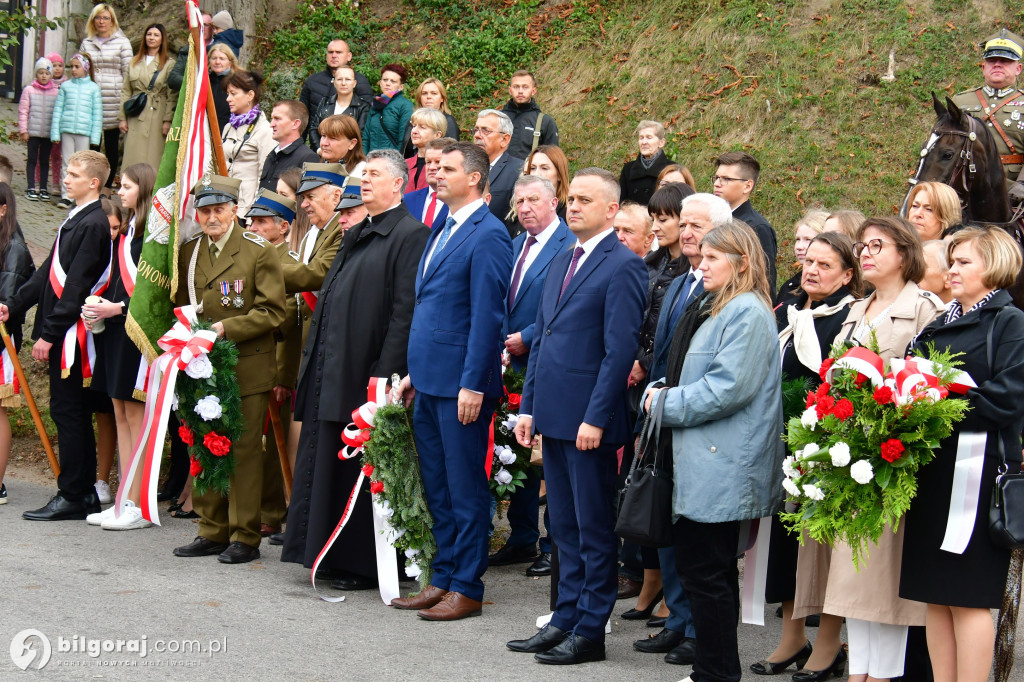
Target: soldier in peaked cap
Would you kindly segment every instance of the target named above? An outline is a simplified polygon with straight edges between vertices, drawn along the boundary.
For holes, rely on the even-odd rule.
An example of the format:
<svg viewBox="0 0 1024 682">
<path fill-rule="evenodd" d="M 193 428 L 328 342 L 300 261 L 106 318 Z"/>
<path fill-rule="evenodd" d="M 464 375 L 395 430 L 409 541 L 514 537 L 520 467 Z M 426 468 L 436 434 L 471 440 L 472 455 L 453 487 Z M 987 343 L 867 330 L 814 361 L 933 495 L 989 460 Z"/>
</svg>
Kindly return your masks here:
<svg viewBox="0 0 1024 682">
<path fill-rule="evenodd" d="M 1005 29 L 985 39 L 982 45 L 983 50 L 981 67 L 985 85 L 959 93 L 952 98 L 961 110 L 984 121 L 992 134 L 1004 165 L 1008 184 L 1020 180 L 1024 166 L 1024 91 L 1017 87 L 1016 81 L 1022 70 L 1022 57 L 1024 53 L 1024 40 Z"/>
<path fill-rule="evenodd" d="M 182 272 L 175 295 L 176 305 L 195 305 L 199 316 L 212 324 L 218 335 L 236 343 L 239 353 L 236 374 L 241 394 L 245 430 L 231 446 L 236 465 L 230 479 L 230 493 L 226 499 L 214 492 L 194 496 L 194 510 L 200 515 L 199 536 L 191 544 L 174 549 L 175 556 L 192 557 L 217 554 L 221 563 L 243 563 L 259 558 L 261 493 L 263 473 L 262 450 L 262 429 L 276 375 L 274 333 L 284 320 L 284 288 L 279 257 L 267 241 L 256 234 L 244 231 L 236 221 L 240 180 L 207 174 L 191 189 L 195 197 L 196 217 L 203 232 L 180 246 L 179 256 Z"/>
<path fill-rule="evenodd" d="M 278 411 L 283 433 L 288 434 L 292 418 L 290 398 L 295 386 L 301 352 L 303 323 L 299 308 L 301 297 L 297 294 L 285 297 L 285 319 L 275 332 L 277 379 L 271 394 L 270 409 Z M 246 217 L 250 219 L 250 230 L 260 235 L 275 248 L 282 266 L 299 263 L 298 253 L 289 250 L 287 239 L 298 208 L 295 201 L 266 189 L 261 189 Z M 281 460 L 273 429 L 264 426 L 263 485 L 260 535 L 267 536 L 280 532 L 287 510 Z M 290 471 L 295 464 L 289 461 Z"/>
</svg>

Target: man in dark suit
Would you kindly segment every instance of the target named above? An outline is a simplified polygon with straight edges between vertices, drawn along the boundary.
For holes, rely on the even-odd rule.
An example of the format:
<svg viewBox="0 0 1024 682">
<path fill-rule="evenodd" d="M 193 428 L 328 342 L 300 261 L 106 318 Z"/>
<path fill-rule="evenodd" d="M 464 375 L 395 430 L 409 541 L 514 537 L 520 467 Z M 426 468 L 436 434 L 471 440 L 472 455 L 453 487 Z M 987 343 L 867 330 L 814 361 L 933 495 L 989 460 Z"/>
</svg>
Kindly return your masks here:
<svg viewBox="0 0 1024 682">
<path fill-rule="evenodd" d="M 431 584 L 414 598 L 392 600 L 392 606 L 402 609 L 419 609 L 419 617 L 429 620 L 453 620 L 480 615 L 484 587 L 481 578 L 487 566 L 490 493 L 484 466 L 491 454 L 487 446 L 490 421 L 503 388 L 500 363 L 501 328 L 512 265 L 511 241 L 503 225 L 492 216 L 481 198 L 489 168 L 486 152 L 473 144 L 461 142 L 444 149 L 437 177 L 439 197 L 452 211 L 443 228 L 433 233 L 417 269 L 416 301 L 408 343 L 408 373 L 398 391 L 408 400 L 415 394 L 414 433 L 437 547 Z"/>
<path fill-rule="evenodd" d="M 309 115 L 304 105 L 297 100 L 281 100 L 274 105 L 270 119 L 273 139 L 277 142 L 277 146 L 264 161 L 260 178 L 260 187 L 273 192 L 277 191 L 277 182 L 281 173 L 288 169 L 301 166 L 306 163 L 318 163 L 321 159 L 303 142 L 301 134 L 307 124 Z"/>
<path fill-rule="evenodd" d="M 715 172 L 712 178 L 714 194 L 726 200 L 732 209 L 734 218 L 744 221 L 755 231 L 765 256 L 768 269 L 768 281 L 772 297 L 776 294 L 777 282 L 776 258 L 778 250 L 776 233 L 770 223 L 750 205 L 750 198 L 759 178 L 760 164 L 753 156 L 745 152 L 728 152 L 714 159 Z"/>
<path fill-rule="evenodd" d="M 91 411 L 89 359 L 86 348 L 78 344 L 76 332 L 86 333 L 80 315 L 85 298 L 107 281 L 111 259 L 110 225 L 100 205 L 99 194 L 111 170 L 106 158 L 96 151 L 78 151 L 70 157 L 64 182 L 68 195 L 76 204 L 60 227 L 49 255 L 28 281 L 21 286 L 11 299 L 0 305 L 0 321 L 23 319 L 28 309 L 38 304 L 32 336 L 36 340 L 31 353 L 35 360 L 48 363 L 50 392 L 50 414 L 56 424 L 61 473 L 57 480 L 58 492 L 43 508 L 22 513 L 26 520 L 80 520 L 101 509 L 94 486 L 97 461 Z"/>
<path fill-rule="evenodd" d="M 515 262 L 507 300 L 503 330 L 505 350 L 509 351 L 511 368 L 525 372 L 534 336 L 537 313 L 548 268 L 556 255 L 570 247 L 575 241 L 566 223 L 559 218 L 556 212 L 558 202 L 554 187 L 547 179 L 528 175 L 519 177 L 514 187 L 515 204 L 519 221 L 526 230 L 512 242 Z M 511 529 L 510 536 L 504 546 L 489 558 L 489 565 L 496 566 L 536 560 L 526 573 L 531 576 L 549 575 L 551 570 L 551 543 L 549 537 L 540 537 L 538 525 L 540 481 L 540 472 L 534 467 L 522 488 L 512 494 L 507 515 Z M 536 556 L 538 538 L 540 542 L 540 557 Z M 550 524 L 545 512 L 545 526 Z"/>
<path fill-rule="evenodd" d="M 451 138 L 443 137 L 428 142 L 425 154 L 425 168 L 428 187 L 404 194 L 403 201 L 411 214 L 432 229 L 443 225 L 449 213 L 448 208 L 438 197 L 436 190 L 437 185 L 436 176 L 438 170 L 443 149 L 457 141 Z"/>
<path fill-rule="evenodd" d="M 614 502 L 618 449 L 631 435 L 627 380 L 636 352 L 648 281 L 644 262 L 617 240 L 612 223 L 618 209 L 619 187 L 614 175 L 603 169 L 590 168 L 579 171 L 569 187 L 568 223 L 578 242 L 573 251 L 560 253 L 551 264 L 541 300 L 522 399 L 520 419 L 514 430 L 520 444 L 531 447 L 536 432 L 543 435 L 544 465 L 552 530 L 558 544 L 560 571 L 557 604 L 550 623 L 529 639 L 511 641 L 506 645 L 513 651 L 534 653 L 539 663 L 572 664 L 605 659 L 604 630 L 616 600 L 616 564 L 617 542 L 614 532 Z"/>
<path fill-rule="evenodd" d="M 510 218 L 513 189 L 515 183 L 522 171 L 524 160 L 513 156 L 507 151 L 514 131 L 512 122 L 508 115 L 498 110 L 488 109 L 478 113 L 476 124 L 472 130 L 474 143 L 485 150 L 489 159 L 490 169 L 488 179 L 491 198 L 488 205 L 492 213 L 505 224 L 512 237 L 515 223 L 514 219 Z"/>
</svg>

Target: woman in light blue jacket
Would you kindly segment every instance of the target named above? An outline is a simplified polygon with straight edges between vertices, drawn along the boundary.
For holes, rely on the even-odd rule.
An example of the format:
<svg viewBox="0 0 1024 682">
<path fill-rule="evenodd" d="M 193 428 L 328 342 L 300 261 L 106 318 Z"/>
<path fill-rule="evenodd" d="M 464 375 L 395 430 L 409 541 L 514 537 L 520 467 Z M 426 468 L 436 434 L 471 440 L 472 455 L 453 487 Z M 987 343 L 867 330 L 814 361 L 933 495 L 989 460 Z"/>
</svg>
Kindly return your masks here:
<svg viewBox="0 0 1024 682">
<path fill-rule="evenodd" d="M 99 145 L 103 130 L 103 106 L 100 88 L 91 78 L 91 64 L 89 58 L 81 54 L 76 54 L 68 61 L 71 77 L 61 85 L 53 110 L 50 137 L 52 142 L 60 142 L 64 169 L 68 167 L 70 156 L 76 152 L 89 149 L 90 144 Z M 62 208 L 69 208 L 72 204 L 62 183 L 61 188 L 62 199 L 57 205 Z"/>
<path fill-rule="evenodd" d="M 781 376 L 776 323 L 772 312 L 764 258 L 755 233 L 743 222 L 734 220 L 707 233 L 701 243 L 701 271 L 706 293 L 689 306 L 677 326 L 669 355 L 666 379 L 649 387 L 647 405 L 671 434 L 674 474 L 673 514 L 677 571 L 690 602 L 698 641 L 693 677 L 702 681 L 737 682 L 741 677 L 737 638 L 739 603 L 737 557 L 742 522 L 770 516 L 779 510 L 783 499 L 781 463 L 783 458 Z"/>
</svg>

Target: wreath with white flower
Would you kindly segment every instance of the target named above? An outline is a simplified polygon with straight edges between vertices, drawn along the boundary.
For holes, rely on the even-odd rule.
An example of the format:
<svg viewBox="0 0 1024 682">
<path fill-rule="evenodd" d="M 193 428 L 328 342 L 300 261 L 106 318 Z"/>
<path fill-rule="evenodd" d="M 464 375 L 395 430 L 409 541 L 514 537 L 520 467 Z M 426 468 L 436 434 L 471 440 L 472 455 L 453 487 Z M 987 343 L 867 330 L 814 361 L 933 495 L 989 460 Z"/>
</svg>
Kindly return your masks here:
<svg viewBox="0 0 1024 682">
<path fill-rule="evenodd" d="M 494 440 L 491 476 L 489 482 L 491 493 L 497 501 L 507 500 L 516 489 L 524 487 L 531 465 L 532 449 L 519 444 L 513 431 L 518 421 L 522 390 L 525 382 L 525 373 L 506 366 L 503 370 L 504 395 L 500 398 L 494 414 L 493 430 Z"/>
</svg>

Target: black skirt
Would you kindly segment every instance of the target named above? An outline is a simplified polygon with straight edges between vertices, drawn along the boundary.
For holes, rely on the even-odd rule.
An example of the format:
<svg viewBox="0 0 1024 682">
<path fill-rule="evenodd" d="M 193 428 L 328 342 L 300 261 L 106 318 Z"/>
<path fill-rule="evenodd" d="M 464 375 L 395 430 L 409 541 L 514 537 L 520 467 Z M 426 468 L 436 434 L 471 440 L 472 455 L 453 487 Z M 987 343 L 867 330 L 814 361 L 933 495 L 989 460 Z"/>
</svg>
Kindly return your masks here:
<svg viewBox="0 0 1024 682">
<path fill-rule="evenodd" d="M 128 336 L 125 327 L 125 317 L 118 315 L 105 320 L 105 330 L 94 336 L 97 353 L 96 368 L 93 379 L 92 388 L 114 399 L 140 402 L 133 396 L 142 354 Z"/>
</svg>

